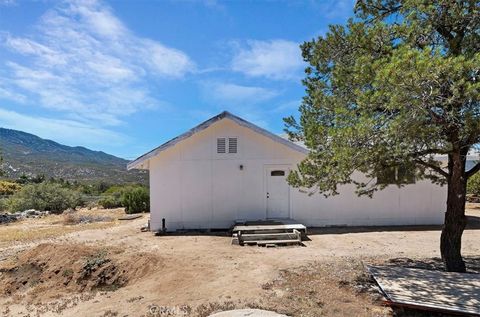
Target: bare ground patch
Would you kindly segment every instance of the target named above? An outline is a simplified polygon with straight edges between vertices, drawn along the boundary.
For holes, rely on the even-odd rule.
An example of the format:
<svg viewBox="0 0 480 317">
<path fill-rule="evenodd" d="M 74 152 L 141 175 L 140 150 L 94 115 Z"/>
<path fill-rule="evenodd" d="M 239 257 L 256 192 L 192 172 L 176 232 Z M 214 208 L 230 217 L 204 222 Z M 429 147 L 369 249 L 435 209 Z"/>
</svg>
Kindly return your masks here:
<svg viewBox="0 0 480 317">
<path fill-rule="evenodd" d="M 118 248 L 100 248 L 78 244 L 59 244 L 45 243 L 23 252 L 11 259 L 0 264 L 0 285 L 1 295 L 21 299 L 29 303 L 39 303 L 58 298 L 64 295 L 86 293 L 94 291 L 113 291 L 126 285 L 146 275 L 156 265 L 160 262 L 159 258 L 150 254 L 140 253 L 129 254 Z"/>
<path fill-rule="evenodd" d="M 296 268 L 281 270 L 275 279 L 262 285 L 263 293 L 261 297 L 252 301 L 231 301 L 205 303 L 192 309 L 192 316 L 205 317 L 213 313 L 225 310 L 245 308 L 256 308 L 275 311 L 290 316 L 310 317 L 323 316 L 390 316 L 392 311 L 381 303 L 379 293 L 373 288 L 370 281 L 365 283 L 364 279 L 370 279 L 366 275 L 361 262 L 350 258 L 343 258 L 338 260 L 326 262 L 316 262 L 300 266 Z"/>
<path fill-rule="evenodd" d="M 135 316 L 154 317 L 149 313 L 151 307 L 188 311 L 188 316 L 204 317 L 214 312 L 238 308 L 257 308 L 277 311 L 292 316 L 425 316 L 417 312 L 393 311 L 383 305 L 374 284 L 365 273 L 362 263 L 384 264 L 440 269 L 439 252 L 440 228 L 370 228 L 358 231 L 347 228 L 340 230 L 319 230 L 318 234 L 311 234 L 304 247 L 279 248 L 233 247 L 229 237 L 211 234 L 182 234 L 157 237 L 138 231 L 147 219 L 138 219 L 119 223 L 116 219 L 124 211 L 99 210 L 95 211 L 79 211 L 78 215 L 91 215 L 94 220 L 110 216 L 114 221 L 86 223 L 61 216 L 54 216 L 24 221 L 0 227 L 0 264 L 4 270 L 0 275 L 0 316 L 108 316 Z M 464 233 L 463 250 L 470 272 L 478 272 L 480 227 L 472 226 Z M 2 229 L 21 230 L 29 234 L 25 239 L 2 241 Z M 37 236 L 40 228 L 56 230 L 54 235 L 45 239 Z M 478 209 L 468 209 L 468 215 L 474 218 L 479 216 Z M 11 290 L 10 296 L 3 293 L 7 282 Z M 9 258 L 8 262 L 1 262 L 1 258 Z"/>
</svg>

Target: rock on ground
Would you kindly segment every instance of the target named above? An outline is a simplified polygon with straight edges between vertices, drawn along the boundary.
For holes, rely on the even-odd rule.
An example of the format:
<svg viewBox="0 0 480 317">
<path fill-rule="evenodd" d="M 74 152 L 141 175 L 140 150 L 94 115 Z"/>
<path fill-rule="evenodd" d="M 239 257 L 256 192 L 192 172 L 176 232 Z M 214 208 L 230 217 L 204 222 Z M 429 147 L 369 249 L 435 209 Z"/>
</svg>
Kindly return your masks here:
<svg viewBox="0 0 480 317">
<path fill-rule="evenodd" d="M 4 224 L 13 222 L 17 220 L 17 217 L 13 215 L 9 214 L 0 214 L 0 224 Z"/>
</svg>

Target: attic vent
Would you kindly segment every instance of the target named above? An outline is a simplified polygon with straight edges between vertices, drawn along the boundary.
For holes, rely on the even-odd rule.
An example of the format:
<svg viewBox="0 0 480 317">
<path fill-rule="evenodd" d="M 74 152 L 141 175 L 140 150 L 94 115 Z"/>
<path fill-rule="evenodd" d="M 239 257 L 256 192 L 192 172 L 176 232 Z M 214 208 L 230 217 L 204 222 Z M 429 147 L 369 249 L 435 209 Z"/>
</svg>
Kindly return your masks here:
<svg viewBox="0 0 480 317">
<path fill-rule="evenodd" d="M 222 154 L 226 153 L 226 138 L 217 138 L 217 153 Z"/>
<path fill-rule="evenodd" d="M 236 137 L 219 137 L 221 138 L 217 138 L 217 154 L 237 154 L 238 152 L 238 138 Z"/>
<path fill-rule="evenodd" d="M 237 153 L 237 138 L 230 138 L 228 139 L 229 141 L 229 145 L 228 149 L 229 153 Z"/>
</svg>

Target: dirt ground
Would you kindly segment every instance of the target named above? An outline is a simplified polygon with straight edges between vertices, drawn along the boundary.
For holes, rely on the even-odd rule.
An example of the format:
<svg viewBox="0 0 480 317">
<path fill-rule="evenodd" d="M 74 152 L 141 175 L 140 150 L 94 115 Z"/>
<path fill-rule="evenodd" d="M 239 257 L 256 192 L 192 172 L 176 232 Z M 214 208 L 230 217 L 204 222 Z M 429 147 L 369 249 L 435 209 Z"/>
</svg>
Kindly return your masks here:
<svg viewBox="0 0 480 317">
<path fill-rule="evenodd" d="M 147 222 L 148 214 L 136 220 L 119 221 L 122 210 L 77 211 L 76 216 L 89 215 L 91 223 L 77 222 L 63 215 L 25 220 L 0 227 L 0 316 L 207 316 L 213 312 L 235 308 L 259 308 L 273 310 L 291 316 L 389 316 L 393 314 L 389 307 L 383 307 L 381 299 L 362 267 L 369 263 L 389 263 L 393 265 L 416 265 L 430 268 L 439 266 L 439 243 L 440 231 L 439 227 L 332 228 L 311 230 L 304 247 L 287 247 L 269 248 L 233 246 L 227 233 L 155 236 L 147 232 L 140 232 L 139 228 Z M 470 224 L 463 237 L 463 253 L 472 272 L 480 272 L 480 205 L 470 205 L 468 211 Z"/>
</svg>

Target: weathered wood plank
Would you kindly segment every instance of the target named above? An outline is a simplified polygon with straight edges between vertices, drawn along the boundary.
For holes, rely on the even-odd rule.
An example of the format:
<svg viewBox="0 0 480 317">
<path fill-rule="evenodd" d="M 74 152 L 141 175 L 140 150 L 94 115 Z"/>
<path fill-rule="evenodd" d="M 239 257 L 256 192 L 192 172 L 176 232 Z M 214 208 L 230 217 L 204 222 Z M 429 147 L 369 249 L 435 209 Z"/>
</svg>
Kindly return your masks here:
<svg viewBox="0 0 480 317">
<path fill-rule="evenodd" d="M 243 234 L 241 236 L 243 241 L 252 240 L 278 240 L 293 239 L 297 239 L 299 234 L 291 232 L 293 233 L 273 233 Z"/>
<path fill-rule="evenodd" d="M 413 307 L 430 310 L 473 315 L 480 316 L 480 274 L 457 273 L 401 267 L 379 266 L 369 266 L 367 269 L 372 275 L 391 305 Z"/>
<path fill-rule="evenodd" d="M 306 231 L 307 227 L 302 224 L 276 224 L 272 225 L 237 225 L 231 230 L 234 232 L 243 231 L 264 230 L 292 230 L 294 229 L 302 231 Z"/>
<path fill-rule="evenodd" d="M 254 243 L 258 245 L 277 244 L 297 244 L 301 242 L 297 239 L 289 239 L 287 240 L 268 240 L 250 241 L 246 241 L 245 244 L 247 244 Z"/>
</svg>

